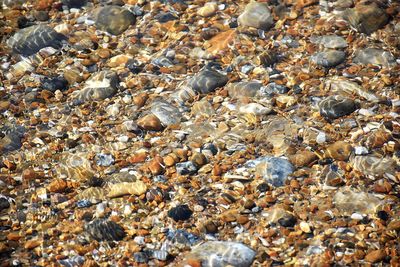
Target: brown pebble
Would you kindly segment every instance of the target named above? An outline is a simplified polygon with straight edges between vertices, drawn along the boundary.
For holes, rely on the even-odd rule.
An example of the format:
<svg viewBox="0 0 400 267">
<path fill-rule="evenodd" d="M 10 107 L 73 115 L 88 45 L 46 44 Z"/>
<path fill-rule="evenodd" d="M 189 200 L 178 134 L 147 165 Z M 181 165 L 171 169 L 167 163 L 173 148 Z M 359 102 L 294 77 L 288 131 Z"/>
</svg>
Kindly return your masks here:
<svg viewBox="0 0 400 267">
<path fill-rule="evenodd" d="M 163 129 L 161 122 L 155 115 L 151 114 L 150 114 L 140 118 L 137 122 L 138 126 L 145 130 L 160 131 Z"/>
<path fill-rule="evenodd" d="M 207 163 L 207 159 L 204 154 L 196 152 L 195 152 L 191 158 L 191 161 L 196 165 L 198 166 L 196 167 L 200 167 L 206 164 Z"/>
<path fill-rule="evenodd" d="M 209 233 L 214 234 L 218 232 L 218 228 L 216 224 L 215 223 L 211 221 L 207 221 L 204 225 L 204 227 L 207 233 Z"/>
<path fill-rule="evenodd" d="M 37 178 L 37 174 L 36 173 L 33 169 L 29 168 L 27 169 L 25 169 L 22 173 L 22 178 L 25 180 L 33 180 Z"/>
<path fill-rule="evenodd" d="M 28 240 L 25 244 L 25 246 L 24 244 L 25 249 L 32 249 L 38 247 L 41 243 L 41 241 L 37 239 L 31 239 L 33 240 Z"/>
<path fill-rule="evenodd" d="M 127 158 L 127 161 L 133 164 L 138 163 L 142 163 L 146 161 L 147 157 L 148 156 L 146 152 L 142 152 L 134 154 L 133 155 Z"/>
<path fill-rule="evenodd" d="M 294 164 L 296 167 L 300 167 L 307 166 L 311 163 L 317 160 L 318 156 L 317 158 L 316 154 L 308 150 L 302 150 L 304 151 L 299 151 L 297 154 L 289 156 L 289 159 L 293 165 Z"/>
<path fill-rule="evenodd" d="M 175 163 L 179 162 L 179 160 L 175 153 L 171 153 L 169 154 L 163 158 L 163 159 L 165 166 L 170 167 L 175 165 Z"/>
<path fill-rule="evenodd" d="M 50 192 L 55 193 L 60 193 L 64 192 L 67 187 L 67 182 L 61 179 L 55 179 L 49 184 L 47 188 Z"/>
<path fill-rule="evenodd" d="M 380 250 L 375 250 L 370 252 L 365 256 L 365 260 L 369 262 L 374 263 L 381 261 L 386 257 L 386 252 L 382 249 L 378 249 Z"/>
<path fill-rule="evenodd" d="M 21 237 L 18 233 L 12 232 L 7 235 L 7 240 L 14 241 L 18 241 Z"/>
<path fill-rule="evenodd" d="M 158 157 L 154 159 L 149 163 L 148 167 L 150 171 L 153 175 L 158 175 L 162 173 L 163 173 L 164 169 L 161 164 L 162 164 L 162 158 Z"/>
<path fill-rule="evenodd" d="M 394 220 L 396 221 L 392 221 L 388 224 L 387 228 L 389 229 L 392 230 L 400 231 L 400 220 Z"/>
<path fill-rule="evenodd" d="M 353 150 L 353 148 L 349 143 L 342 141 L 338 141 L 328 146 L 326 150 L 326 156 L 332 158 L 336 160 L 343 161 L 347 161 L 350 155 Z"/>
</svg>

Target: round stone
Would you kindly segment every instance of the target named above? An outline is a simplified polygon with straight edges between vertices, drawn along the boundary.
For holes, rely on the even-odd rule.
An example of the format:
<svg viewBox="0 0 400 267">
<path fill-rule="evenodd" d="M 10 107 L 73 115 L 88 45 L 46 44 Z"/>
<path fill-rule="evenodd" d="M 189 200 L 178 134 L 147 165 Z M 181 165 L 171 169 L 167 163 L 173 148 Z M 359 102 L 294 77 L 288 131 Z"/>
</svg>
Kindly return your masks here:
<svg viewBox="0 0 400 267">
<path fill-rule="evenodd" d="M 87 101 L 91 101 L 102 100 L 113 96 L 117 91 L 118 78 L 115 72 L 111 71 L 102 71 L 95 74 L 86 82 L 84 87 L 80 90 L 73 92 L 72 97 L 79 103 L 77 104 L 83 103 Z"/>
<path fill-rule="evenodd" d="M 310 39 L 311 42 L 322 45 L 323 46 L 326 48 L 331 49 L 338 49 L 345 48 L 348 46 L 346 41 L 343 37 L 335 35 L 327 35 L 323 36 L 312 36 Z"/>
<path fill-rule="evenodd" d="M 189 82 L 189 86 L 198 93 L 205 94 L 213 92 L 216 88 L 224 86 L 227 82 L 228 80 L 227 76 L 222 74 L 215 70 L 206 68 L 192 78 Z"/>
<path fill-rule="evenodd" d="M 98 9 L 94 11 L 95 24 L 98 29 L 102 30 L 114 35 L 118 35 L 122 33 L 127 30 L 129 26 L 134 24 L 136 20 L 135 16 L 128 10 L 118 6 L 114 6 L 106 6 Z"/>
<path fill-rule="evenodd" d="M 228 241 L 208 241 L 196 247 L 185 257 L 184 262 L 196 262 L 200 265 L 194 265 L 190 264 L 190 266 L 230 266 L 247 267 L 251 266 L 256 254 L 256 252 L 247 246 L 241 243 Z"/>
<path fill-rule="evenodd" d="M 338 65 L 343 62 L 346 58 L 346 53 L 342 51 L 336 50 L 329 50 L 327 51 L 319 52 L 315 54 L 311 57 L 312 62 L 316 64 L 327 68 L 334 67 Z"/>
<path fill-rule="evenodd" d="M 247 82 L 243 82 L 233 83 L 227 85 L 229 96 L 233 98 L 244 97 L 254 97 L 260 90 L 262 86 L 261 82 L 255 81 L 251 81 Z"/>
<path fill-rule="evenodd" d="M 117 241 L 122 240 L 125 236 L 126 234 L 123 228 L 118 224 L 112 221 L 101 219 L 97 219 L 92 222 L 88 224 L 85 225 L 85 229 L 87 233 L 88 233 L 90 237 L 98 241 Z"/>
<path fill-rule="evenodd" d="M 242 26 L 252 27 L 263 30 L 268 30 L 274 25 L 274 21 L 270 10 L 266 3 L 251 2 L 246 6 L 244 11 L 238 18 L 238 24 Z"/>
<path fill-rule="evenodd" d="M 47 47 L 60 48 L 63 40 L 67 40 L 64 35 L 57 32 L 52 28 L 46 25 L 41 24 L 28 27 L 20 30 L 12 37 L 6 43 L 12 48 L 15 53 L 21 54 L 25 56 L 29 56 L 35 54 L 41 49 Z"/>
<path fill-rule="evenodd" d="M 353 100 L 339 95 L 334 95 L 336 96 L 330 96 L 323 100 L 319 103 L 320 114 L 326 119 L 330 120 L 334 119 L 350 114 L 356 110 L 357 109 L 356 104 Z"/>
<path fill-rule="evenodd" d="M 181 205 L 179 205 L 173 208 L 168 211 L 168 216 L 174 220 L 175 221 L 184 221 L 189 219 L 193 213 L 191 209 L 185 204 Z"/>
</svg>

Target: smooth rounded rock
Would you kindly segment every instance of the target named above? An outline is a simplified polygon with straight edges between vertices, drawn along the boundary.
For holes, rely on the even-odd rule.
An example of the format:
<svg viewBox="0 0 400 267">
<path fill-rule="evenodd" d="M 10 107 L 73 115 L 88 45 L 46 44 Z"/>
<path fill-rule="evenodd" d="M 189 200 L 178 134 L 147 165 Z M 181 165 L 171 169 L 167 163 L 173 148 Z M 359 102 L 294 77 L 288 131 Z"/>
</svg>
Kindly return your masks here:
<svg viewBox="0 0 400 267">
<path fill-rule="evenodd" d="M 238 24 L 244 26 L 251 27 L 263 30 L 268 30 L 274 25 L 274 21 L 270 10 L 267 4 L 265 3 L 251 2 L 246 6 L 244 11 L 238 18 Z"/>
<path fill-rule="evenodd" d="M 179 123 L 181 119 L 182 115 L 178 108 L 169 103 L 165 101 L 158 100 L 154 102 L 153 102 L 151 107 L 151 111 L 161 122 L 162 126 L 167 126 Z"/>
<path fill-rule="evenodd" d="M 168 212 L 168 216 L 174 220 L 175 221 L 184 221 L 189 219 L 193 213 L 193 211 L 185 204 L 181 205 L 179 205 L 175 207 L 170 209 Z"/>
<path fill-rule="evenodd" d="M 80 103 L 83 103 L 87 101 L 96 101 L 101 100 L 112 97 L 117 91 L 118 78 L 115 72 L 111 71 L 101 71 L 101 72 L 94 74 L 84 85 L 83 89 L 73 92 L 72 97 Z"/>
<path fill-rule="evenodd" d="M 264 178 L 267 182 L 276 187 L 283 186 L 288 177 L 294 170 L 293 165 L 287 160 L 283 158 L 275 157 L 261 157 L 254 160 L 249 161 L 244 165 L 249 168 L 255 168 L 257 174 Z"/>
<path fill-rule="evenodd" d="M 206 68 L 193 77 L 189 82 L 189 86 L 198 93 L 205 94 L 210 93 L 214 91 L 219 87 L 220 87 L 224 86 L 227 82 L 228 81 L 228 77 L 227 76 L 222 74 L 215 70 Z"/>
<path fill-rule="evenodd" d="M 228 92 L 230 97 L 234 98 L 243 97 L 253 97 L 257 95 L 257 94 L 260 90 L 263 84 L 257 81 L 250 81 L 248 82 L 244 82 L 232 83 L 227 85 Z"/>
<path fill-rule="evenodd" d="M 61 47 L 62 41 L 67 39 L 64 35 L 57 32 L 52 28 L 43 24 L 28 27 L 20 30 L 6 42 L 13 50 L 13 52 L 27 56 L 32 55 L 36 53 L 41 49 L 47 47 L 52 47 L 57 49 Z"/>
<path fill-rule="evenodd" d="M 363 49 L 356 51 L 355 56 L 353 60 L 354 63 L 367 65 L 368 64 L 381 65 L 387 67 L 391 66 L 395 64 L 396 64 L 396 60 L 392 54 L 388 51 L 386 51 L 381 49 L 369 48 L 365 48 L 367 49 Z"/>
<path fill-rule="evenodd" d="M 350 25 L 361 33 L 370 34 L 383 27 L 389 22 L 389 16 L 384 9 L 379 8 L 377 3 L 371 2 L 368 4 L 361 3 L 350 9 L 346 9 L 343 14 L 343 16 L 350 24 Z"/>
<path fill-rule="evenodd" d="M 236 242 L 224 241 L 208 241 L 196 247 L 185 257 L 184 261 L 195 261 L 199 263 L 199 266 L 206 267 L 220 267 L 227 266 L 244 267 L 248 267 L 252 264 L 256 254 L 256 252 L 247 246 L 241 243 Z"/>
<path fill-rule="evenodd" d="M 334 67 L 340 64 L 345 61 L 346 57 L 346 53 L 342 51 L 336 50 L 329 50 L 327 51 L 319 52 L 315 54 L 311 57 L 312 62 L 316 64 L 327 68 Z"/>
<path fill-rule="evenodd" d="M 85 229 L 87 233 L 88 233 L 90 237 L 98 241 L 118 241 L 123 239 L 126 235 L 125 230 L 118 224 L 112 221 L 101 219 L 96 219 L 90 223 L 85 225 Z"/>
<path fill-rule="evenodd" d="M 326 35 L 322 36 L 314 36 L 310 37 L 310 41 L 313 43 L 319 44 L 323 46 L 328 49 L 338 49 L 345 48 L 348 46 L 346 41 L 343 37 L 336 35 Z"/>
<path fill-rule="evenodd" d="M 356 110 L 357 108 L 356 104 L 352 99 L 343 97 L 339 95 L 334 95 L 336 96 L 330 96 L 326 98 L 319 103 L 320 114 L 325 118 L 330 120 L 334 119 L 350 114 Z"/>
<path fill-rule="evenodd" d="M 122 33 L 127 30 L 129 26 L 135 23 L 136 19 L 133 13 L 124 8 L 117 6 L 106 6 L 95 10 L 94 14 L 95 22 L 96 27 L 100 30 L 102 30 L 114 35 L 118 35 Z"/>
</svg>

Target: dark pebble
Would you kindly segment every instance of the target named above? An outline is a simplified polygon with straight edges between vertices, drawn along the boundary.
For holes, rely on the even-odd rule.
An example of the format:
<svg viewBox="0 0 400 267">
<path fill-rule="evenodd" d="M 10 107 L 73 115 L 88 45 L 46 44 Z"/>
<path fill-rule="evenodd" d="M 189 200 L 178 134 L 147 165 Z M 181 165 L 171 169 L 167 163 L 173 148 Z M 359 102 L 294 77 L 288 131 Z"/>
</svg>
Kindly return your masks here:
<svg viewBox="0 0 400 267">
<path fill-rule="evenodd" d="M 174 208 L 170 209 L 168 212 L 168 216 L 174 220 L 175 221 L 181 221 L 188 220 L 191 216 L 193 213 L 190 209 L 186 204 L 182 205 L 179 205 Z"/>
<path fill-rule="evenodd" d="M 384 221 L 387 221 L 389 219 L 389 215 L 386 211 L 380 210 L 382 211 L 378 211 L 377 214 L 378 218 L 379 218 Z"/>
<path fill-rule="evenodd" d="M 65 91 L 68 87 L 68 82 L 64 77 L 58 76 L 60 77 L 51 77 L 53 78 L 47 77 L 43 78 L 42 83 L 42 88 L 48 90 L 52 92 L 54 92 L 57 90 Z"/>
<path fill-rule="evenodd" d="M 297 219 L 293 216 L 289 215 L 284 217 L 283 217 L 278 220 L 278 222 L 281 226 L 286 227 L 294 227 L 295 223 L 296 225 Z"/>
<path fill-rule="evenodd" d="M 96 219 L 90 223 L 85 226 L 85 229 L 88 234 L 94 239 L 98 241 L 113 241 L 113 240 L 117 241 L 122 240 L 125 236 L 126 234 L 123 228 L 118 224 L 112 221 L 101 219 Z"/>
<path fill-rule="evenodd" d="M 5 198 L 0 198 L 0 211 L 2 211 L 9 208 L 10 206 L 10 205 L 9 201 Z"/>
</svg>

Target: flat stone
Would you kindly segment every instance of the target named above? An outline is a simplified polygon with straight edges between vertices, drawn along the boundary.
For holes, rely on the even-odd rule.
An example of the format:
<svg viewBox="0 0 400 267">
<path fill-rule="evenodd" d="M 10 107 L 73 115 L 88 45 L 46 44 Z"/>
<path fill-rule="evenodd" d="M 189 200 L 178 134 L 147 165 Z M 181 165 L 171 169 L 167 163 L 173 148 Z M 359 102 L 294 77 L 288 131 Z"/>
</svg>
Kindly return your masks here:
<svg viewBox="0 0 400 267">
<path fill-rule="evenodd" d="M 370 48 L 366 48 L 366 49 L 357 50 L 355 54 L 355 56 L 353 60 L 354 63 L 367 65 L 368 64 L 381 65 L 385 67 L 388 67 L 393 65 L 396 64 L 396 60 L 393 55 L 389 52 L 381 49 Z"/>
<path fill-rule="evenodd" d="M 167 126 L 179 123 L 181 119 L 182 115 L 178 108 L 169 103 L 165 101 L 159 100 L 152 102 L 151 109 L 151 111 L 160 121 L 162 125 L 166 127 Z"/>
<path fill-rule="evenodd" d="M 310 37 L 310 41 L 314 43 L 319 44 L 329 49 L 338 49 L 345 48 L 348 46 L 346 41 L 343 37 L 336 35 L 325 35 L 323 36 L 314 36 Z"/>
<path fill-rule="evenodd" d="M 351 188 L 342 188 L 338 191 L 337 191 L 333 198 L 334 203 L 341 213 L 345 215 L 350 215 L 354 213 L 367 214 L 375 214 L 377 207 L 381 204 L 381 200 L 373 194 L 368 193 L 360 191 L 357 191 Z"/>
<path fill-rule="evenodd" d="M 256 254 L 256 252 L 247 246 L 241 243 L 236 242 L 224 241 L 208 241 L 194 248 L 189 254 L 185 256 L 184 262 L 187 261 L 195 261 L 199 262 L 199 266 L 206 267 L 217 267 L 227 266 L 244 267 L 248 267 L 252 264 Z"/>
<path fill-rule="evenodd" d="M 369 4 L 365 4 L 361 3 L 350 9 L 346 9 L 343 14 L 343 16 L 350 24 L 350 25 L 361 33 L 370 34 L 383 27 L 389 22 L 389 17 L 385 10 L 378 7 L 376 3 L 372 2 Z"/>
<path fill-rule="evenodd" d="M 36 53 L 41 49 L 46 47 L 61 48 L 62 41 L 67 39 L 64 35 L 57 32 L 52 28 L 46 25 L 41 24 L 39 25 L 34 25 L 20 30 L 6 42 L 13 50 L 13 52 L 27 56 L 32 55 Z"/>
<path fill-rule="evenodd" d="M 98 29 L 102 30 L 114 35 L 118 35 L 122 33 L 127 30 L 129 26 L 134 24 L 136 20 L 135 16 L 131 12 L 124 8 L 118 6 L 114 6 L 110 5 L 111 6 L 106 6 L 98 9 L 94 11 L 95 24 Z"/>
<path fill-rule="evenodd" d="M 382 157 L 382 158 L 374 156 L 356 156 L 352 161 L 353 168 L 358 171 L 366 175 L 371 175 L 376 177 L 389 176 L 393 176 L 395 175 L 397 163 L 393 158 L 387 157 Z"/>
<path fill-rule="evenodd" d="M 126 235 L 125 230 L 118 224 L 112 221 L 107 220 L 103 219 L 97 219 L 85 225 L 85 230 L 89 235 L 92 238 L 98 241 L 118 241 L 123 239 Z"/>
<path fill-rule="evenodd" d="M 353 147 L 348 143 L 343 141 L 338 141 L 328 146 L 326 150 L 326 154 L 327 156 L 337 160 L 344 161 L 348 160 L 352 151 L 353 151 Z"/>
<path fill-rule="evenodd" d="M 330 120 L 334 119 L 350 114 L 356 110 L 357 108 L 355 103 L 352 99 L 343 97 L 339 95 L 334 95 L 336 96 L 330 96 L 326 98 L 319 103 L 320 114 L 325 118 Z"/>
<path fill-rule="evenodd" d="M 109 198 L 120 197 L 126 195 L 136 195 L 138 196 L 145 193 L 147 189 L 147 188 L 146 184 L 141 181 L 138 181 L 134 182 L 129 182 L 131 183 L 125 182 L 113 184 L 109 186 L 109 191 L 107 195 Z"/>
<path fill-rule="evenodd" d="M 87 101 L 94 101 L 103 100 L 112 97 L 117 91 L 118 78 L 115 72 L 109 71 L 102 71 L 95 74 L 87 81 L 84 86 L 81 90 L 75 91 L 72 94 L 72 98 L 79 103 L 84 103 Z"/>
<path fill-rule="evenodd" d="M 238 18 L 238 24 L 244 26 L 251 27 L 263 30 L 268 30 L 274 25 L 274 21 L 270 9 L 266 3 L 250 2 L 252 3 L 247 4 L 244 11 Z"/>
<path fill-rule="evenodd" d="M 334 67 L 340 64 L 345 61 L 346 57 L 346 53 L 342 51 L 338 50 L 329 50 L 327 51 L 319 52 L 315 54 L 311 57 L 311 61 L 318 65 L 320 65 L 327 68 Z"/>
<path fill-rule="evenodd" d="M 262 86 L 261 82 L 255 81 L 250 81 L 248 82 L 243 82 L 231 83 L 226 86 L 228 90 L 229 96 L 233 98 L 246 97 L 253 97 L 257 95 L 257 93 L 259 93 Z"/>
<path fill-rule="evenodd" d="M 205 94 L 213 92 L 216 88 L 224 86 L 227 82 L 228 80 L 227 76 L 222 74 L 215 70 L 209 69 L 206 68 L 193 77 L 189 82 L 189 86 L 198 93 Z"/>
</svg>

